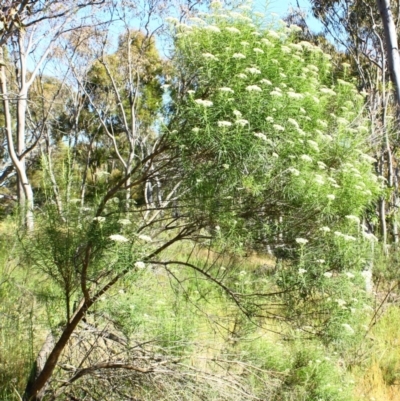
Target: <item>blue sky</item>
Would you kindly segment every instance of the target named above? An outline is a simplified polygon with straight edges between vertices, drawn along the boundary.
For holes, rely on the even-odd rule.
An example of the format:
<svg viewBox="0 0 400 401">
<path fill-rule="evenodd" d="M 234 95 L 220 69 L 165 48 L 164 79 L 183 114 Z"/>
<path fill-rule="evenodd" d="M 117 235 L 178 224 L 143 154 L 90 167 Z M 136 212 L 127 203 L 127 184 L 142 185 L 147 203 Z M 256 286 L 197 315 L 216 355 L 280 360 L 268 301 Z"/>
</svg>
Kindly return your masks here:
<svg viewBox="0 0 400 401">
<path fill-rule="evenodd" d="M 296 0 L 271 0 L 267 2 L 266 2 L 268 9 L 281 15 L 285 14 L 289 7 L 297 7 L 296 2 Z M 301 7 L 306 9 L 310 8 L 309 1 L 305 0 L 299 0 L 299 3 Z M 259 1 L 255 1 L 256 5 L 258 3 L 262 4 L 262 1 L 257 0 Z"/>
<path fill-rule="evenodd" d="M 297 8 L 297 0 L 254 0 L 254 5 L 255 3 L 257 10 L 264 11 L 276 13 L 283 17 L 287 12 L 290 7 Z M 309 16 L 308 22 L 310 29 L 317 31 L 321 30 L 320 24 L 313 18 Z M 309 0 L 299 0 L 300 7 L 311 14 L 309 11 L 310 9 L 310 4 Z"/>
</svg>

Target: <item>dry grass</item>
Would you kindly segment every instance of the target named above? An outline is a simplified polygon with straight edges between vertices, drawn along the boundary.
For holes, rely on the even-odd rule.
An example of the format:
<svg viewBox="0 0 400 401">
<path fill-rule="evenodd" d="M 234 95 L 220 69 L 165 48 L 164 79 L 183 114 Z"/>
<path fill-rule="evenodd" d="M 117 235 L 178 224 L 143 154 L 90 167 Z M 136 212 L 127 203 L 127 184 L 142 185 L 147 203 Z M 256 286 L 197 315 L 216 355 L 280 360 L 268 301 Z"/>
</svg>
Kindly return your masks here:
<svg viewBox="0 0 400 401">
<path fill-rule="evenodd" d="M 369 359 L 365 366 L 356 373 L 357 382 L 356 391 L 357 396 L 362 400 L 385 401 L 396 401 L 400 400 L 400 310 L 395 306 L 391 306 L 386 312 L 384 316 L 380 319 L 367 338 L 368 344 L 364 345 L 368 348 Z"/>
</svg>

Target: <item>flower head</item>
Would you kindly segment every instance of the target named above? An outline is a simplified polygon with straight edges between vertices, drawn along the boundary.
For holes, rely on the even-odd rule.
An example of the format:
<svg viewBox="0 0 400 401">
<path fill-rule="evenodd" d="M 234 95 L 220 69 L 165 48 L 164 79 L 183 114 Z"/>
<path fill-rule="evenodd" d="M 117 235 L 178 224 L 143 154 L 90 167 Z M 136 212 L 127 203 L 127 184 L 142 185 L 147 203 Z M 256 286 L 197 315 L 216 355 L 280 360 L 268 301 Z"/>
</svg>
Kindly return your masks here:
<svg viewBox="0 0 400 401">
<path fill-rule="evenodd" d="M 249 85 L 251 86 L 247 86 L 245 89 L 250 92 L 262 92 L 262 90 L 259 86 L 255 85 Z"/>
<path fill-rule="evenodd" d="M 299 128 L 299 123 L 298 125 L 297 121 L 292 118 L 288 118 L 287 121 L 290 124 L 297 128 Z"/>
<path fill-rule="evenodd" d="M 235 124 L 239 125 L 243 127 L 247 125 L 249 122 L 247 120 L 243 119 L 239 119 L 235 121 Z"/>
<path fill-rule="evenodd" d="M 319 147 L 318 143 L 312 140 L 307 140 L 308 145 L 312 148 L 317 151 L 319 151 Z"/>
<path fill-rule="evenodd" d="M 317 184 L 322 185 L 325 183 L 324 178 L 320 175 L 316 175 L 315 178 L 315 180 L 314 180 Z"/>
<path fill-rule="evenodd" d="M 152 238 L 150 236 L 144 235 L 139 235 L 138 238 L 146 242 L 152 242 Z"/>
<path fill-rule="evenodd" d="M 218 121 L 217 123 L 218 127 L 228 127 L 232 126 L 232 123 L 228 121 Z"/>
<path fill-rule="evenodd" d="M 273 127 L 275 130 L 279 131 L 283 131 L 286 129 L 282 126 L 277 124 L 274 124 Z"/>
<path fill-rule="evenodd" d="M 215 33 L 220 33 L 221 31 L 217 26 L 211 25 L 207 25 L 209 26 L 205 26 L 204 29 L 208 30 Z"/>
<path fill-rule="evenodd" d="M 198 99 L 197 99 L 193 101 L 195 102 L 195 103 L 204 107 L 211 107 L 213 104 L 213 102 L 208 100 Z"/>
<path fill-rule="evenodd" d="M 348 235 L 343 235 L 344 240 L 349 241 L 355 241 L 357 240 L 354 236 Z"/>
<path fill-rule="evenodd" d="M 336 299 L 335 302 L 337 302 L 338 306 L 343 307 L 348 303 L 344 300 L 340 299 Z"/>
<path fill-rule="evenodd" d="M 240 53 L 234 53 L 232 56 L 232 58 L 239 59 L 244 59 L 247 57 L 244 54 Z"/>
<path fill-rule="evenodd" d="M 288 168 L 288 171 L 295 176 L 299 176 L 300 175 L 300 171 L 292 167 Z"/>
<path fill-rule="evenodd" d="M 121 243 L 130 242 L 128 241 L 130 240 L 125 237 L 119 234 L 112 234 L 114 235 L 110 235 L 109 238 L 110 239 L 113 241 L 118 242 L 123 242 Z"/>
<path fill-rule="evenodd" d="M 303 238 L 297 238 L 295 239 L 296 243 L 297 243 L 301 245 L 304 245 L 308 243 L 309 241 L 307 239 Z"/>
<path fill-rule="evenodd" d="M 282 92 L 275 90 L 273 91 L 272 92 L 271 90 L 270 95 L 278 97 L 282 97 Z"/>
<path fill-rule="evenodd" d="M 240 31 L 240 30 L 234 27 L 227 27 L 225 28 L 228 32 L 238 34 L 242 33 Z"/>
<path fill-rule="evenodd" d="M 205 58 L 214 60 L 218 60 L 218 58 L 212 54 L 210 53 L 204 53 L 201 55 Z"/>
<path fill-rule="evenodd" d="M 218 89 L 220 90 L 219 91 L 223 92 L 234 93 L 234 90 L 230 89 L 232 88 L 226 87 L 222 87 Z"/>
<path fill-rule="evenodd" d="M 355 334 L 355 332 L 353 328 L 348 324 L 347 323 L 343 323 L 342 326 L 349 335 L 351 335 Z"/>
<path fill-rule="evenodd" d="M 260 82 L 262 84 L 268 85 L 272 85 L 272 82 L 267 79 L 261 79 Z"/>
<path fill-rule="evenodd" d="M 267 140 L 267 138 L 265 134 L 261 133 L 254 133 L 254 136 L 265 141 Z"/>
<path fill-rule="evenodd" d="M 312 158 L 309 156 L 305 154 L 304 154 L 300 156 L 301 160 L 305 161 L 306 162 L 312 162 Z"/>
<path fill-rule="evenodd" d="M 249 73 L 254 75 L 257 74 L 261 74 L 261 71 L 258 69 L 253 67 L 249 67 L 244 70 Z"/>
<path fill-rule="evenodd" d="M 360 219 L 356 216 L 352 215 L 348 215 L 344 217 L 346 217 L 346 219 L 347 219 L 358 224 L 360 224 Z"/>
<path fill-rule="evenodd" d="M 377 242 L 378 240 L 378 239 L 374 234 L 366 232 L 362 232 L 364 233 L 362 234 L 364 238 L 372 242 Z"/>
<path fill-rule="evenodd" d="M 270 37 L 278 39 L 280 38 L 280 35 L 276 32 L 272 30 L 268 30 L 270 31 L 267 31 L 267 35 Z"/>
<path fill-rule="evenodd" d="M 144 269 L 146 267 L 145 263 L 141 261 L 136 261 L 138 262 L 135 262 L 134 266 L 139 269 Z"/>
<path fill-rule="evenodd" d="M 332 95 L 336 95 L 336 93 L 332 90 L 328 88 L 321 88 L 320 91 L 325 94 Z"/>
</svg>

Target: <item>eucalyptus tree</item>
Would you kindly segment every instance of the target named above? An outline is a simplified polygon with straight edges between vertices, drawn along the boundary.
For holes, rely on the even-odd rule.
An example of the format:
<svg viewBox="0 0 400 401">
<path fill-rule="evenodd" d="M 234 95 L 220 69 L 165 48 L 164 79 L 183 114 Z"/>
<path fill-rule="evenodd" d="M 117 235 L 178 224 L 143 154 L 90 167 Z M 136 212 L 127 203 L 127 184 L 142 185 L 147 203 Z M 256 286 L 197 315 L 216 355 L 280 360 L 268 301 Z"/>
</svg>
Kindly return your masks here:
<svg viewBox="0 0 400 401">
<path fill-rule="evenodd" d="M 399 78 L 400 69 L 396 31 L 399 19 L 398 10 L 399 2 L 363 0 L 353 2 L 312 0 L 313 15 L 324 24 L 326 31 L 348 55 L 352 61 L 348 67 L 342 67 L 345 74 L 353 71 L 360 87 L 368 92 L 367 108 L 370 114 L 371 128 L 371 151 L 375 153 L 377 161 L 375 165 L 377 171 L 381 177 L 382 185 L 387 188 L 386 194 L 379 201 L 378 207 L 380 231 L 384 242 L 398 242 L 398 234 L 397 211 L 399 202 L 398 195 L 398 178 L 397 169 L 399 104 Z"/>
<path fill-rule="evenodd" d="M 113 54 L 107 54 L 105 47 L 98 49 L 99 55 L 90 67 L 86 76 L 82 76 L 74 69 L 79 90 L 83 95 L 86 103 L 85 108 L 95 110 L 97 120 L 101 122 L 101 128 L 92 144 L 94 148 L 87 151 L 97 151 L 103 157 L 103 167 L 101 160 L 91 173 L 97 173 L 96 169 L 104 168 L 105 172 L 129 176 L 136 161 L 149 153 L 156 134 L 157 114 L 161 111 L 162 99 L 163 64 L 155 46 L 155 41 L 152 35 L 131 29 L 127 29 L 119 38 L 118 48 Z M 130 178 L 126 183 L 126 208 L 129 209 L 130 196 Z M 145 193 L 146 197 L 151 198 L 151 185 L 149 181 L 145 185 L 148 189 Z M 85 187 L 82 186 L 81 203 L 84 204 Z"/>
<path fill-rule="evenodd" d="M 40 140 L 50 115 L 51 106 L 47 108 L 46 114 L 38 125 L 31 121 L 30 112 L 30 98 L 32 86 L 37 77 L 49 62 L 49 57 L 56 46 L 57 41 L 65 32 L 82 27 L 87 19 L 86 11 L 93 14 L 107 3 L 103 1 L 92 1 L 81 3 L 54 0 L 49 2 L 37 1 L 12 1 L 5 5 L 1 12 L 2 25 L 0 31 L 0 62 L 1 92 L 6 139 L 8 155 L 18 176 L 18 197 L 25 223 L 28 229 L 33 229 L 33 219 L 34 197 L 31 183 L 27 172 L 26 159 L 33 152 Z M 49 104 L 54 104 L 54 97 Z"/>
</svg>

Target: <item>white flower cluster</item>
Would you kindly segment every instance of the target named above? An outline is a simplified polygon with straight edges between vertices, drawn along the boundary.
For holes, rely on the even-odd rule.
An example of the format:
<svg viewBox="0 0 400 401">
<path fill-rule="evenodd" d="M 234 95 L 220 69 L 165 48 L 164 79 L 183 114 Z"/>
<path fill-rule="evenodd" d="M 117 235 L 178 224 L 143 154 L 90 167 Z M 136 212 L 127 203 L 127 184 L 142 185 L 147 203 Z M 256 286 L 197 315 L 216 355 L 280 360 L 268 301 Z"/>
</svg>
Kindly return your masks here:
<svg viewBox="0 0 400 401">
<path fill-rule="evenodd" d="M 259 86 L 255 85 L 250 85 L 245 88 L 248 92 L 262 92 L 262 90 Z"/>
<path fill-rule="evenodd" d="M 249 122 L 247 120 L 243 119 L 239 119 L 235 121 L 235 124 L 239 125 L 243 127 L 249 124 Z"/>
<path fill-rule="evenodd" d="M 323 87 L 319 89 L 321 93 L 333 96 L 336 95 L 336 92 L 335 92 L 331 89 Z"/>
<path fill-rule="evenodd" d="M 300 175 L 300 171 L 293 167 L 289 167 L 291 168 L 288 168 L 288 172 L 289 172 L 295 176 L 299 176 Z"/>
<path fill-rule="evenodd" d="M 273 96 L 278 97 L 282 97 L 282 92 L 280 91 L 274 90 L 270 92 L 270 95 Z"/>
<path fill-rule="evenodd" d="M 258 69 L 253 67 L 249 67 L 244 70 L 249 73 L 254 75 L 259 74 L 261 74 L 261 71 Z"/>
<path fill-rule="evenodd" d="M 241 33 L 240 30 L 234 27 L 227 27 L 225 28 L 228 32 L 236 34 L 240 34 Z"/>
<path fill-rule="evenodd" d="M 209 107 L 213 106 L 213 102 L 208 100 L 198 99 L 197 99 L 193 101 L 195 102 L 195 103 L 204 107 Z"/>
<path fill-rule="evenodd" d="M 344 217 L 350 221 L 357 223 L 355 224 L 360 224 L 360 220 L 357 216 L 351 215 L 347 215 Z"/>
<path fill-rule="evenodd" d="M 261 79 L 260 82 L 262 84 L 268 85 L 272 85 L 271 81 L 270 81 L 267 79 Z"/>
<path fill-rule="evenodd" d="M 278 124 L 274 124 L 273 127 L 276 131 L 285 131 L 285 128 L 282 126 Z"/>
<path fill-rule="evenodd" d="M 211 32 L 215 33 L 219 33 L 222 31 L 216 26 L 212 25 L 208 25 L 203 28 Z"/>
<path fill-rule="evenodd" d="M 226 87 L 222 87 L 218 89 L 220 90 L 219 91 L 223 92 L 234 93 L 234 90 L 230 89 L 232 88 Z"/>
<path fill-rule="evenodd" d="M 356 238 L 355 237 L 350 235 L 344 234 L 338 231 L 335 231 L 334 234 L 335 235 L 342 238 L 346 241 L 355 241 L 358 239 Z"/>
<path fill-rule="evenodd" d="M 149 236 L 141 234 L 142 235 L 137 235 L 139 236 L 137 237 L 143 241 L 148 242 L 152 242 L 152 238 Z"/>
<path fill-rule="evenodd" d="M 109 239 L 115 242 L 119 242 L 124 243 L 129 242 L 129 239 L 119 234 L 114 234 L 109 236 Z"/>
<path fill-rule="evenodd" d="M 265 141 L 267 140 L 267 138 L 265 134 L 261 133 L 254 133 L 254 136 Z"/>
<path fill-rule="evenodd" d="M 304 96 L 300 93 L 292 92 L 294 91 L 290 91 L 286 94 L 292 99 L 294 99 L 299 100 L 304 98 Z"/>
<path fill-rule="evenodd" d="M 287 121 L 288 123 L 292 125 L 296 128 L 299 128 L 299 125 L 297 121 L 292 118 L 288 118 Z"/>
<path fill-rule="evenodd" d="M 304 154 L 300 156 L 300 159 L 306 162 L 312 162 L 312 158 L 308 155 Z"/>
<path fill-rule="evenodd" d="M 201 55 L 205 58 L 214 60 L 218 60 L 218 58 L 212 54 L 210 53 L 204 53 Z"/>
</svg>

